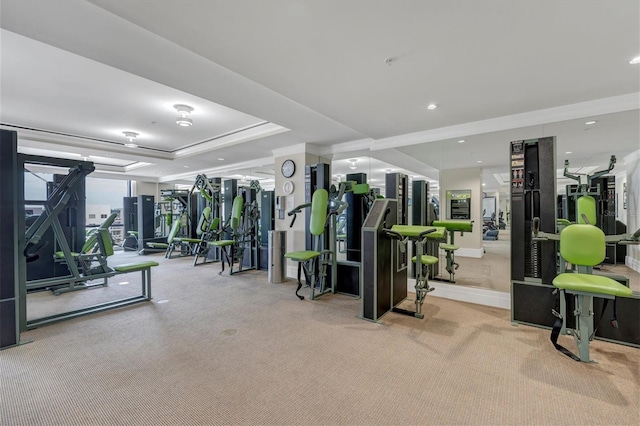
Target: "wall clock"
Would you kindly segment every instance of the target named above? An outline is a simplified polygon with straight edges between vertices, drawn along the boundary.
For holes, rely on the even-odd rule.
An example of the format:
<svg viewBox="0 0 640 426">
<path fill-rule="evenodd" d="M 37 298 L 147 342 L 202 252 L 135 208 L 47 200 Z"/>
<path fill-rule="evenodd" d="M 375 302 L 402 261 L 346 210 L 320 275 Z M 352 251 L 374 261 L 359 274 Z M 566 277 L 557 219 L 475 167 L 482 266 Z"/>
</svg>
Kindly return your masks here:
<svg viewBox="0 0 640 426">
<path fill-rule="evenodd" d="M 288 195 L 292 194 L 294 190 L 294 186 L 293 182 L 289 181 L 286 181 L 283 185 L 283 192 Z"/>
<path fill-rule="evenodd" d="M 295 164 L 293 160 L 289 159 L 284 161 L 281 167 L 281 170 L 282 174 L 285 178 L 289 178 L 293 176 L 295 172 Z"/>
</svg>

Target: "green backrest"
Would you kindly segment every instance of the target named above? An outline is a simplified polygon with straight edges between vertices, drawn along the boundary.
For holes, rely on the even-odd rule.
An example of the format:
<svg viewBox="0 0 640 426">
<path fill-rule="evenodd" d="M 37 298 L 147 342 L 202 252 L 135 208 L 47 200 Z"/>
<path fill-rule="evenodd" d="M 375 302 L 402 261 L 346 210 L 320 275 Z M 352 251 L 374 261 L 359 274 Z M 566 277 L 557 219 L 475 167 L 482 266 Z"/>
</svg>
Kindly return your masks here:
<svg viewBox="0 0 640 426">
<path fill-rule="evenodd" d="M 206 206 L 203 210 L 199 220 L 198 225 L 196 229 L 196 234 L 198 235 L 202 235 L 203 233 L 208 231 L 210 223 L 209 224 L 209 220 L 211 213 L 211 208 Z"/>
<path fill-rule="evenodd" d="M 605 257 L 605 236 L 603 231 L 594 225 L 582 224 L 574 224 L 562 229 L 560 236 L 560 251 L 562 258 L 571 263 L 576 265 L 591 266 L 597 265 L 603 261 Z"/>
<path fill-rule="evenodd" d="M 361 184 L 355 184 L 353 187 L 353 193 L 356 194 L 367 194 L 369 191 L 369 184 L 365 183 Z"/>
<path fill-rule="evenodd" d="M 209 227 L 209 231 L 214 231 L 218 229 L 220 220 L 218 219 L 220 218 L 216 217 L 211 221 L 211 223 Z"/>
<path fill-rule="evenodd" d="M 583 213 L 591 225 L 596 225 L 596 202 L 594 198 L 590 196 L 583 196 L 577 199 L 577 207 L 576 214 L 577 218 L 576 223 L 580 224 L 584 224 L 586 223 L 583 217 Z"/>
<path fill-rule="evenodd" d="M 242 196 L 236 196 L 233 201 L 231 219 L 231 229 L 235 232 L 238 228 L 240 226 L 243 209 L 243 200 Z"/>
<path fill-rule="evenodd" d="M 97 241 L 97 236 L 95 232 L 94 231 L 87 239 L 84 244 L 81 250 L 81 253 L 88 253 L 92 250 L 95 245 Z"/>
<path fill-rule="evenodd" d="M 111 237 L 108 229 L 104 228 L 100 228 L 98 231 L 99 235 L 99 237 L 102 241 L 104 248 L 104 252 L 103 254 L 107 257 L 113 255 L 114 253 Z"/>
<path fill-rule="evenodd" d="M 321 235 L 324 231 L 325 223 L 327 214 L 328 198 L 328 192 L 324 189 L 319 189 L 314 192 L 312 199 L 309 228 L 311 233 L 316 236 Z"/>
<path fill-rule="evenodd" d="M 171 244 L 176 236 L 181 223 L 182 222 L 178 219 L 173 222 L 169 235 L 167 237 L 167 244 Z"/>
</svg>

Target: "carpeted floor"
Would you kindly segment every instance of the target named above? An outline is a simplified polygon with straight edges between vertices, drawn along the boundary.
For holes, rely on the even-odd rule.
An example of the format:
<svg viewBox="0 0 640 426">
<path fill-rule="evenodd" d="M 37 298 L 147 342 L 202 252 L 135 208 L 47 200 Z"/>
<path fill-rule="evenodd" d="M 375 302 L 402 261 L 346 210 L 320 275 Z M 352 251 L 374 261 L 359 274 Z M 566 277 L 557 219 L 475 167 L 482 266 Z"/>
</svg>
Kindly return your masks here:
<svg viewBox="0 0 640 426">
<path fill-rule="evenodd" d="M 592 342 L 592 356 L 599 364 L 578 363 L 558 353 L 550 343 L 548 330 L 510 324 L 508 311 L 438 298 L 433 291 L 424 304 L 424 321 L 392 313 L 384 317 L 384 325 L 359 320 L 360 301 L 343 295 L 328 295 L 316 301 L 299 301 L 294 295 L 295 283 L 267 284 L 266 272 L 253 271 L 231 276 L 218 276 L 219 264 L 192 267 L 190 258 L 166 260 L 154 254 L 161 265 L 153 270 L 153 302 L 55 324 L 24 333 L 21 338 L 32 342 L 0 352 L 0 425 L 282 424 L 607 424 L 640 424 L 640 350 L 599 341 Z M 61 295 L 69 299 L 113 288 L 114 292 L 139 284 L 138 274 L 127 274 L 128 285 L 119 286 L 119 276 L 104 290 L 95 289 Z M 560 341 L 572 350 L 575 344 L 563 335 Z M 35 310 L 38 300 L 29 303 Z"/>
</svg>

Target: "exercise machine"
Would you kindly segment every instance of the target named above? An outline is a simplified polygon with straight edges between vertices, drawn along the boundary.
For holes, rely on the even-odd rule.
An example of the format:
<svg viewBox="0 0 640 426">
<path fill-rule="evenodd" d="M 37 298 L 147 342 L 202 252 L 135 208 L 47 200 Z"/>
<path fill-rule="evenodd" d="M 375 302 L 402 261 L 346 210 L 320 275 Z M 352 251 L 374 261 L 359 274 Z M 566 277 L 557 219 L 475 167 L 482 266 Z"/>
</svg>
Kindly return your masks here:
<svg viewBox="0 0 640 426">
<path fill-rule="evenodd" d="M 433 277 L 434 280 L 455 283 L 455 271 L 459 268 L 459 264 L 455 262 L 455 251 L 460 248 L 455 243 L 455 233 L 459 232 L 461 236 L 466 232 L 473 232 L 473 222 L 475 221 L 458 219 L 458 220 L 450 219 L 452 220 L 437 220 L 433 222 L 433 226 L 438 227 L 442 227 L 446 229 L 449 236 L 449 242 L 441 243 L 439 246 L 445 253 L 446 264 L 445 269 L 449 274 L 449 278 L 440 277 L 440 276 Z"/>
</svg>

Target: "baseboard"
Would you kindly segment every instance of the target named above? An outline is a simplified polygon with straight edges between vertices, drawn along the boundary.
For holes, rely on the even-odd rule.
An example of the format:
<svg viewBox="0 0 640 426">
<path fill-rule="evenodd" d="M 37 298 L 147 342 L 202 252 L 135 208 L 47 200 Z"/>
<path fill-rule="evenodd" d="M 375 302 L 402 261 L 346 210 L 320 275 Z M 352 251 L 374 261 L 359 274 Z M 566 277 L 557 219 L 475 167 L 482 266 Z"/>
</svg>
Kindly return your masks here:
<svg viewBox="0 0 640 426">
<path fill-rule="evenodd" d="M 640 260 L 634 258 L 626 255 L 625 260 L 625 265 L 634 270 L 638 272 L 640 272 Z"/>
<path fill-rule="evenodd" d="M 433 296 L 438 297 L 488 306 L 510 310 L 511 308 L 511 302 L 510 293 L 493 290 L 474 287 L 460 286 L 432 281 L 429 281 L 429 285 L 435 289 L 433 292 L 429 293 L 429 297 Z M 409 292 L 415 292 L 415 280 L 410 279 L 407 287 Z"/>
<path fill-rule="evenodd" d="M 459 249 L 455 251 L 455 256 L 458 257 L 482 258 L 484 254 L 484 248 L 477 249 L 465 248 L 459 248 Z"/>
</svg>

